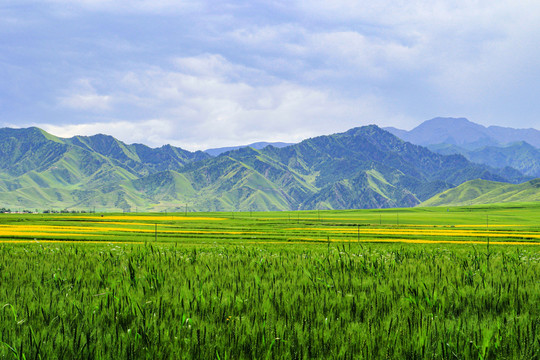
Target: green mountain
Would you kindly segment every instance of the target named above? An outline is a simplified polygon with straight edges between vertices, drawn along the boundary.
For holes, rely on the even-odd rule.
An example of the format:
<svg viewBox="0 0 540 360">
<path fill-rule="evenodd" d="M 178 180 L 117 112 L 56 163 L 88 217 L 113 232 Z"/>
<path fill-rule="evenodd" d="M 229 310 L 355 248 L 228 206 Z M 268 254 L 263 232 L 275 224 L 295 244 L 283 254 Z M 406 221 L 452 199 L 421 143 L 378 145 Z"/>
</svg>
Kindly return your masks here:
<svg viewBox="0 0 540 360">
<path fill-rule="evenodd" d="M 127 145 L 109 136 L 103 135 L 65 139 L 58 138 L 38 128 L 18 129 L 0 129 L 0 201 L 2 207 L 17 209 L 23 208 L 58 209 L 66 208 L 89 209 L 96 207 L 103 209 L 128 209 L 132 206 L 140 205 L 144 208 L 148 206 L 148 199 L 132 192 L 125 184 L 129 182 L 165 169 L 177 169 L 189 162 L 210 158 L 203 152 L 192 153 L 169 145 L 156 150 L 140 144 Z"/>
<path fill-rule="evenodd" d="M 213 157 L 203 152 L 191 152 L 169 145 L 155 149 L 139 144 L 128 145 L 110 136 L 102 135 L 61 139 L 36 128 L 22 129 L 0 129 L 0 208 L 54 209 L 148 211 L 206 210 L 210 211 L 371 208 L 414 206 L 438 193 L 472 179 L 503 181 L 523 177 L 520 173 L 512 169 L 501 171 L 472 163 L 460 155 L 447 156 L 431 152 L 426 148 L 405 142 L 375 125 L 352 129 L 343 133 L 307 139 L 297 144 L 280 148 L 269 146 L 262 149 L 242 148 Z"/>
<path fill-rule="evenodd" d="M 514 202 L 531 202 L 540 201 L 540 178 L 520 184 L 512 184 L 483 180 L 474 180 L 466 182 L 454 188 L 439 194 L 422 203 L 421 206 L 454 206 Z"/>
<path fill-rule="evenodd" d="M 193 162 L 178 171 L 194 185 L 197 195 L 188 200 L 194 207 L 214 210 L 227 209 L 249 210 L 254 209 L 329 209 L 413 206 L 437 193 L 469 179 L 478 178 L 501 180 L 505 178 L 490 172 L 487 167 L 470 164 L 463 156 L 444 156 L 433 153 L 422 147 L 406 143 L 375 125 L 353 129 L 341 134 L 316 137 L 288 147 L 281 148 L 269 147 L 259 150 L 248 148 L 231 151 L 203 162 Z"/>
</svg>

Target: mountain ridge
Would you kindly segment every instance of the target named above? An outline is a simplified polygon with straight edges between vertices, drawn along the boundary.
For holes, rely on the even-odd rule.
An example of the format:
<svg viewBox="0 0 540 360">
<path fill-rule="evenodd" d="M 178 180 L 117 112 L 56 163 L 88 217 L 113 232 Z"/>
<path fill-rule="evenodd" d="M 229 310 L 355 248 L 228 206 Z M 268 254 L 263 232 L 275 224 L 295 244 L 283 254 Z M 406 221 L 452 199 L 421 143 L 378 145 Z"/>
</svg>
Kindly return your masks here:
<svg viewBox="0 0 540 360">
<path fill-rule="evenodd" d="M 404 140 L 425 146 L 434 152 L 445 155 L 458 154 L 465 156 L 471 162 L 497 168 L 513 168 L 530 177 L 535 178 L 540 176 L 540 131 L 533 129 L 517 129 L 494 126 L 485 127 L 474 123 L 464 118 L 434 118 L 423 123 L 410 131 L 393 128 L 385 128 L 390 132 Z"/>
<path fill-rule="evenodd" d="M 259 149 L 247 147 L 229 151 L 215 157 L 201 151 L 192 152 L 168 145 L 156 149 L 140 144 L 126 144 L 108 135 L 78 136 L 67 139 L 58 138 L 37 128 L 21 129 L 0 129 L 0 202 L 3 207 L 28 208 L 86 208 L 158 211 L 183 211 L 187 206 L 190 210 L 222 211 L 372 208 L 404 206 L 414 206 L 440 192 L 475 178 L 508 182 L 507 174 L 520 178 L 519 173 L 503 172 L 486 166 L 474 164 L 461 155 L 446 156 L 434 153 L 424 147 L 406 142 L 375 125 L 350 129 L 346 132 L 315 137 L 283 148 L 269 146 Z"/>
<path fill-rule="evenodd" d="M 256 142 L 246 145 L 233 146 L 227 147 L 213 148 L 204 150 L 204 152 L 209 154 L 213 156 L 217 156 L 229 151 L 236 150 L 243 148 L 251 147 L 251 148 L 259 150 L 267 146 L 271 146 L 275 147 L 280 148 L 292 145 L 295 143 L 277 142 Z"/>
<path fill-rule="evenodd" d="M 537 148 L 540 148 L 540 131 L 534 128 L 522 129 L 516 129 L 507 127 L 495 126 L 486 127 L 482 125 L 472 122 L 465 118 L 452 118 L 438 117 L 426 121 L 409 131 L 388 127 L 384 129 L 405 140 L 412 143 L 425 146 L 439 144 L 449 144 L 458 145 L 470 150 L 484 146 L 493 146 L 502 145 L 518 141 L 525 141 Z"/>
<path fill-rule="evenodd" d="M 511 143 L 503 146 L 487 146 L 472 150 L 468 150 L 455 145 L 443 144 L 427 146 L 430 150 L 444 155 L 455 154 L 460 154 L 464 156 L 470 161 L 475 163 L 484 164 L 493 167 L 503 167 L 508 166 L 520 171 L 525 175 L 535 178 L 540 176 L 540 150 L 523 141 Z"/>
</svg>

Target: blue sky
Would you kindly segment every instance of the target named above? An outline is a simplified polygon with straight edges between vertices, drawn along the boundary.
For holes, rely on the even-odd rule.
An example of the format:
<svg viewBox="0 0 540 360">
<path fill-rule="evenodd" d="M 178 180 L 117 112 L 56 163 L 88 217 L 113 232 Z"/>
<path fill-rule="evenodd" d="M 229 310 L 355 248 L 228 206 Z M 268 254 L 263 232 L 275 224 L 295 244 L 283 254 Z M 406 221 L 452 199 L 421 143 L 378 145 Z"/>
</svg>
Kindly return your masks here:
<svg viewBox="0 0 540 360">
<path fill-rule="evenodd" d="M 308 137 L 343 131 L 356 126 L 371 124 L 409 129 L 428 119 L 439 116 L 465 117 L 483 125 L 539 128 L 540 90 L 540 1 L 522 1 L 372 1 L 356 0 L 271 1 L 75 0 L 2 0 L 0 7 L 0 126 L 20 127 L 37 126 L 61 137 L 107 133 L 129 143 L 137 142 L 156 147 L 168 143 L 192 150 L 262 141 L 298 141 Z"/>
</svg>

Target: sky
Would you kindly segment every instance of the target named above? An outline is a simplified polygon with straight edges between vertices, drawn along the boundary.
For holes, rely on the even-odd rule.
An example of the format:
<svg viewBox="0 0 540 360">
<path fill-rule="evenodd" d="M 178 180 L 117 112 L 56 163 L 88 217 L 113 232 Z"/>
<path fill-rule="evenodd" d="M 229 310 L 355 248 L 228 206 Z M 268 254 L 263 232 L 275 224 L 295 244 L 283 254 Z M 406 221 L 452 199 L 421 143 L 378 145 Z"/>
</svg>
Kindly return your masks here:
<svg viewBox="0 0 540 360">
<path fill-rule="evenodd" d="M 109 134 L 127 143 L 142 143 L 154 147 L 170 144 L 190 150 L 272 141 L 296 142 L 309 137 L 340 132 L 358 126 L 373 124 L 411 129 L 428 119 L 441 116 L 462 117 L 486 126 L 492 125 L 540 129 L 540 1 L 482 0 L 447 1 L 431 0 L 311 0 L 184 1 L 180 0 L 1 0 L 0 5 L 0 127 L 40 127 L 57 136 Z"/>
</svg>

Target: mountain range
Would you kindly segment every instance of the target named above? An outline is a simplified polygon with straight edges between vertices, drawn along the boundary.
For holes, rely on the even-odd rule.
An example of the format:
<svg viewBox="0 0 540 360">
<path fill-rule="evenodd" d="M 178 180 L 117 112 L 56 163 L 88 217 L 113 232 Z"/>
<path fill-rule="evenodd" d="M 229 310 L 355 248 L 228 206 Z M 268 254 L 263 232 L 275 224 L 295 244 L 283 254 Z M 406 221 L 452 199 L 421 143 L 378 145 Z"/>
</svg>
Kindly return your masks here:
<svg viewBox="0 0 540 360">
<path fill-rule="evenodd" d="M 426 146 L 431 150 L 438 153 L 447 155 L 454 154 L 460 154 L 467 158 L 471 162 L 483 164 L 494 167 L 511 167 L 518 170 L 524 174 L 535 178 L 540 176 L 540 150 L 523 141 L 501 146 L 487 146 L 472 150 L 468 150 L 455 145 L 445 144 L 432 145 Z"/>
<path fill-rule="evenodd" d="M 0 129 L 0 206 L 7 208 L 138 211 L 224 211 L 370 208 L 415 206 L 437 194 L 469 180 L 478 179 L 507 182 L 521 182 L 528 179 L 517 170 L 510 168 L 498 169 L 470 162 L 463 155 L 444 155 L 435 153 L 424 147 L 409 143 L 374 125 L 351 129 L 347 132 L 308 139 L 296 144 L 280 148 L 269 145 L 261 149 L 246 147 L 213 156 L 203 151 L 191 152 L 168 145 L 158 148 L 151 148 L 141 144 L 126 144 L 108 135 L 78 136 L 68 139 L 58 138 L 38 128 L 16 129 Z"/>
<path fill-rule="evenodd" d="M 388 127 L 384 129 L 404 140 L 412 143 L 425 146 L 439 144 L 452 144 L 468 150 L 472 150 L 487 146 L 496 146 L 507 145 L 514 142 L 524 141 L 537 148 L 540 148 L 540 131 L 532 128 L 528 129 L 518 129 L 496 126 L 485 127 L 482 125 L 472 122 L 465 118 L 448 118 L 438 117 L 424 122 L 410 131 Z"/>
<path fill-rule="evenodd" d="M 401 130 L 394 128 L 384 128 L 395 135 L 406 141 L 425 146 L 434 152 L 445 155 L 460 154 L 472 162 L 500 168 L 505 167 L 511 167 L 520 171 L 525 175 L 533 178 L 540 177 L 540 131 L 533 129 L 517 129 L 492 126 L 487 128 L 463 118 L 436 118 L 427 121 L 410 131 Z"/>
</svg>

